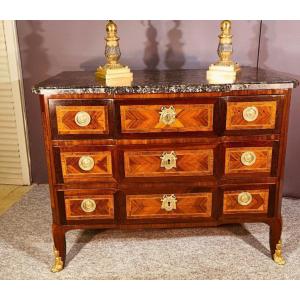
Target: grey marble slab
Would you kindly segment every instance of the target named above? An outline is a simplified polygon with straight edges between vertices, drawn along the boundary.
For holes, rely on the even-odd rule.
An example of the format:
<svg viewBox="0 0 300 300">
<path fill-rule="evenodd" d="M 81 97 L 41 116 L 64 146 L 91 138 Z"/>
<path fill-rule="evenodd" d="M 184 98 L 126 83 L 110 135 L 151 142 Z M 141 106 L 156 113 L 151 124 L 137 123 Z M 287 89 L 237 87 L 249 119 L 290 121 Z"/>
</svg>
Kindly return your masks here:
<svg viewBox="0 0 300 300">
<path fill-rule="evenodd" d="M 121 87 L 112 87 L 106 86 L 104 82 L 96 79 L 94 72 L 82 71 L 66 71 L 59 74 L 35 85 L 32 90 L 36 94 L 57 94 L 92 93 L 121 94 L 166 93 L 222 92 L 238 90 L 269 89 L 287 89 L 296 87 L 299 83 L 296 79 L 282 73 L 249 67 L 243 67 L 238 74 L 236 82 L 231 84 L 209 84 L 206 79 L 206 70 L 196 69 L 187 70 L 133 71 L 133 81 L 131 86 Z"/>
</svg>

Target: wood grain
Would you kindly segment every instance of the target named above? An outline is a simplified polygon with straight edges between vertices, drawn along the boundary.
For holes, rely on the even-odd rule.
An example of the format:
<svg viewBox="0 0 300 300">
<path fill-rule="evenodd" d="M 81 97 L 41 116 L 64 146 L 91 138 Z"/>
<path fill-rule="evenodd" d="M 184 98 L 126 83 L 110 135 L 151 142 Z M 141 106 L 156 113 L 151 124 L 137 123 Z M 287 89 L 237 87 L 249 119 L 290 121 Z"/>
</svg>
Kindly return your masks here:
<svg viewBox="0 0 300 300">
<path fill-rule="evenodd" d="M 113 195 L 89 195 L 87 191 L 87 195 L 73 196 L 66 194 L 65 197 L 65 202 L 66 218 L 67 220 L 90 219 L 114 219 L 114 206 Z M 91 199 L 95 201 L 96 205 L 95 211 L 91 212 L 86 212 L 81 209 L 81 204 L 84 199 Z"/>
<path fill-rule="evenodd" d="M 108 134 L 108 123 L 107 106 L 64 106 L 56 105 L 57 127 L 59 134 Z M 75 119 L 76 114 L 82 111 L 86 112 L 91 116 L 91 121 L 87 126 L 82 127 L 76 124 Z"/>
<path fill-rule="evenodd" d="M 213 131 L 213 104 L 187 104 L 185 105 L 177 104 L 172 106 L 176 109 L 176 121 L 170 125 L 166 125 L 160 122 L 160 113 L 162 105 L 120 105 L 121 121 L 121 130 L 123 133 L 168 132 L 177 132 L 200 131 Z"/>
<path fill-rule="evenodd" d="M 279 226 L 284 166 L 288 121 L 288 113 L 291 94 L 291 90 L 249 90 L 232 92 L 153 94 L 122 94 L 116 95 L 94 94 L 46 95 L 40 96 L 50 183 L 51 203 L 54 227 L 53 235 L 55 245 L 64 257 L 65 245 L 64 232 L 72 229 L 97 228 L 172 228 L 206 226 L 215 226 L 226 223 L 263 222 L 271 226 L 270 237 L 272 254 L 281 233 L 281 226 Z M 191 150 L 193 155 L 204 148 L 213 148 L 213 175 L 180 176 L 164 174 L 144 177 L 142 173 L 124 179 L 124 152 L 172 151 L 170 150 Z M 83 132 L 58 134 L 56 106 L 77 107 L 91 106 L 92 111 L 103 106 L 107 112 L 106 134 L 79 128 Z M 80 174 L 71 176 L 66 180 L 62 180 L 60 149 L 64 152 L 85 154 L 111 151 L 111 169 L 108 176 L 101 174 L 96 175 Z M 267 162 L 264 171 L 240 170 L 240 166 L 233 166 L 230 170 L 239 169 L 236 173 L 225 173 L 225 148 L 260 148 L 274 147 L 269 159 L 273 156 L 271 173 Z M 100 195 L 111 198 L 114 212 L 112 218 L 87 218 L 67 219 L 64 194 L 76 204 L 75 215 L 80 215 L 79 204 L 85 196 L 93 199 Z M 162 105 L 175 107 L 179 123 L 163 127 L 157 126 L 159 122 L 159 113 Z M 234 104 L 256 106 L 260 113 L 255 121 L 244 123 L 242 116 L 243 106 L 233 112 Z M 161 198 L 164 193 L 175 193 L 178 200 L 176 210 L 169 212 L 161 211 Z M 238 191 L 248 191 L 254 196 L 251 205 L 241 207 L 237 206 Z M 141 112 L 143 121 L 126 116 L 128 107 Z M 193 166 L 185 162 L 183 169 L 193 173 Z M 150 166 L 148 171 L 156 173 Z M 202 110 L 203 116 L 197 113 Z M 205 194 L 212 195 L 206 198 Z M 211 106 L 206 110 L 207 105 Z"/>
<path fill-rule="evenodd" d="M 194 150 L 175 150 L 177 159 L 176 162 L 176 168 L 168 170 L 161 166 L 161 157 L 164 152 L 170 153 L 172 150 L 166 151 L 124 151 L 125 177 L 138 177 L 142 176 L 144 177 L 167 176 L 202 176 L 213 175 L 213 149 L 206 149 L 198 150 L 192 149 Z"/>
<path fill-rule="evenodd" d="M 227 102 L 226 129 L 229 130 L 233 130 L 254 129 L 274 129 L 275 127 L 276 119 L 277 101 L 259 101 L 255 102 Z M 258 115 L 256 120 L 249 122 L 244 119 L 243 114 L 244 109 L 251 106 L 255 106 L 258 110 Z"/>
<path fill-rule="evenodd" d="M 97 152 L 60 152 L 61 161 L 61 165 L 63 177 L 65 182 L 67 182 L 71 180 L 75 180 L 86 179 L 93 177 L 112 177 L 112 160 L 110 151 L 101 151 Z M 82 170 L 79 166 L 79 161 L 82 156 L 90 156 L 94 161 L 94 167 L 90 171 L 86 171 Z"/>
<path fill-rule="evenodd" d="M 264 189 L 260 190 L 249 190 L 227 191 L 224 192 L 223 209 L 223 214 L 229 214 L 252 213 L 267 213 L 268 209 L 269 191 L 268 189 Z M 243 206 L 238 203 L 238 195 L 242 192 L 249 192 L 252 196 L 252 200 L 250 204 Z"/>
<path fill-rule="evenodd" d="M 243 173 L 248 172 L 246 173 L 261 172 L 266 172 L 270 173 L 271 169 L 272 159 L 272 147 L 234 147 L 232 148 L 226 148 L 225 155 L 225 174 Z M 243 153 L 248 151 L 252 151 L 256 156 L 256 160 L 254 164 L 250 166 L 244 165 L 241 160 Z"/>
<path fill-rule="evenodd" d="M 131 219 L 148 218 L 167 218 L 190 217 L 211 217 L 212 201 L 212 193 L 203 193 L 195 194 L 191 193 L 189 194 L 175 194 L 177 201 L 176 210 L 171 211 L 167 211 L 161 208 L 163 195 L 126 195 L 126 206 L 127 218 Z"/>
</svg>

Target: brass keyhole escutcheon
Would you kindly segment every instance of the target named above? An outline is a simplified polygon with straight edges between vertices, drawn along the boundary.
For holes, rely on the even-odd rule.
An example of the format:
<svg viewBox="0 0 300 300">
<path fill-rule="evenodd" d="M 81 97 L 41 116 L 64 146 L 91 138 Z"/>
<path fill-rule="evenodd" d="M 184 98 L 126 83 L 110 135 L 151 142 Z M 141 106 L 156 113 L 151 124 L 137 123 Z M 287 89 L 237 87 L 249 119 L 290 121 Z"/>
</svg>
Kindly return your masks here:
<svg viewBox="0 0 300 300">
<path fill-rule="evenodd" d="M 160 158 L 161 160 L 161 167 L 167 169 L 165 170 L 169 170 L 173 168 L 176 168 L 176 163 L 177 157 L 175 151 L 170 151 L 172 152 L 163 152 Z"/>
<path fill-rule="evenodd" d="M 94 200 L 92 199 L 84 199 L 81 204 L 81 207 L 83 211 L 88 213 L 91 212 L 95 211 L 96 207 L 96 204 Z"/>
<path fill-rule="evenodd" d="M 243 111 L 243 116 L 244 120 L 248 121 L 249 122 L 255 121 L 257 119 L 258 115 L 258 109 L 254 106 L 249 106 L 251 107 L 246 107 Z"/>
<path fill-rule="evenodd" d="M 174 194 L 168 195 L 164 194 L 161 200 L 162 203 L 161 208 L 169 212 L 176 209 L 176 204 L 177 200 L 175 195 Z"/>
<path fill-rule="evenodd" d="M 252 195 L 248 192 L 243 192 L 238 195 L 238 203 L 243 206 L 245 206 L 249 205 L 252 201 Z"/>
<path fill-rule="evenodd" d="M 89 125 L 91 121 L 91 115 L 90 117 L 89 113 L 83 111 L 79 111 L 81 112 L 76 113 L 75 118 L 75 122 L 78 126 L 83 127 Z"/>
<path fill-rule="evenodd" d="M 94 159 L 92 157 L 88 156 L 82 156 L 79 160 L 78 164 L 80 168 L 81 169 L 85 171 L 89 171 L 93 169 L 94 165 Z"/>
<path fill-rule="evenodd" d="M 250 166 L 254 164 L 256 161 L 256 156 L 254 152 L 252 151 L 248 151 L 244 152 L 241 156 L 241 160 L 242 164 L 246 166 Z"/>
<path fill-rule="evenodd" d="M 171 106 L 168 108 L 163 106 L 162 108 L 161 106 L 160 117 L 160 122 L 166 125 L 170 125 L 174 123 L 176 120 L 176 112 L 174 107 L 172 106 Z"/>
</svg>

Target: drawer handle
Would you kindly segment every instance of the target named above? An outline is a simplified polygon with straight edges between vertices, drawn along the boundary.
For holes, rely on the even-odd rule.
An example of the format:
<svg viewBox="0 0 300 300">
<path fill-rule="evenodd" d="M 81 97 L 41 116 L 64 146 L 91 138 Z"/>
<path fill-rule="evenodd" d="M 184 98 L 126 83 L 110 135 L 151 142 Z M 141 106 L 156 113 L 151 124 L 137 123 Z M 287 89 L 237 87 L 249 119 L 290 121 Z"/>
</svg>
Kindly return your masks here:
<svg viewBox="0 0 300 300">
<path fill-rule="evenodd" d="M 95 211 L 96 207 L 96 204 L 94 200 L 92 199 L 87 199 L 89 198 L 85 199 L 81 202 L 81 207 L 84 212 L 89 213 Z"/>
<path fill-rule="evenodd" d="M 238 195 L 238 203 L 243 206 L 245 206 L 249 205 L 252 201 L 252 195 L 248 192 L 243 192 Z"/>
<path fill-rule="evenodd" d="M 254 152 L 252 151 L 246 151 L 248 152 L 244 152 L 241 156 L 241 160 L 242 164 L 246 166 L 250 166 L 254 164 L 256 161 L 256 156 Z"/>
<path fill-rule="evenodd" d="M 176 121 L 176 112 L 174 107 L 172 106 L 171 106 L 168 108 L 164 106 L 162 108 L 161 106 L 160 117 L 160 122 L 166 125 L 170 125 Z"/>
<path fill-rule="evenodd" d="M 90 124 L 91 120 L 91 115 L 90 117 L 89 113 L 82 111 L 78 112 L 77 112 L 75 116 L 75 122 L 78 126 L 83 127 L 84 127 Z"/>
<path fill-rule="evenodd" d="M 175 195 L 174 194 L 168 195 L 164 194 L 161 200 L 162 203 L 161 208 L 162 209 L 163 209 L 169 212 L 169 211 L 176 210 L 176 204 L 177 200 Z"/>
<path fill-rule="evenodd" d="M 255 121 L 257 119 L 258 115 L 258 109 L 254 106 L 249 106 L 251 107 L 246 107 L 243 111 L 243 116 L 244 120 L 248 121 L 249 122 Z"/>
<path fill-rule="evenodd" d="M 82 156 L 79 160 L 78 164 L 80 168 L 81 169 L 85 171 L 89 171 L 93 169 L 94 165 L 94 159 L 92 157 L 88 156 Z"/>
<path fill-rule="evenodd" d="M 161 158 L 160 156 L 161 162 L 161 167 L 167 169 L 165 170 L 169 170 L 173 168 L 176 168 L 176 163 L 177 157 L 175 151 L 171 151 L 170 153 L 164 152 L 163 151 Z"/>
</svg>

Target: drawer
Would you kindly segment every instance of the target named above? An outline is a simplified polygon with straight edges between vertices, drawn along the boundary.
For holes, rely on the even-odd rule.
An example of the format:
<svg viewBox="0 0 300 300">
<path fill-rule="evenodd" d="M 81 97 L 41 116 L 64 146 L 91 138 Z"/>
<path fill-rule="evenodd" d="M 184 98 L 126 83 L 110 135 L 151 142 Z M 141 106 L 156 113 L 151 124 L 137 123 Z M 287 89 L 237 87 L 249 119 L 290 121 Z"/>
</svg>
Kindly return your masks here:
<svg viewBox="0 0 300 300">
<path fill-rule="evenodd" d="M 278 101 L 245 101 L 241 102 L 237 101 L 233 101 L 231 102 L 227 102 L 226 127 L 226 130 L 241 130 L 264 129 L 275 129 L 276 123 L 276 116 Z"/>
<path fill-rule="evenodd" d="M 99 138 L 99 134 L 103 138 L 109 138 L 112 134 L 109 124 L 109 120 L 112 116 L 112 101 L 108 99 L 49 99 L 49 106 L 51 133 L 51 139 L 56 140 L 88 139 L 95 139 Z"/>
<path fill-rule="evenodd" d="M 66 220 L 87 220 L 91 219 L 106 220 L 114 220 L 114 196 L 110 194 L 105 195 L 97 194 L 90 194 L 87 191 L 86 194 L 79 195 L 75 195 L 74 192 L 70 192 L 66 191 L 64 197 Z"/>
<path fill-rule="evenodd" d="M 202 104 L 196 103 L 194 104 L 152 105 L 120 105 L 121 127 L 121 133 L 148 133 L 171 132 L 208 132 L 213 131 L 213 119 L 214 103 L 208 103 Z"/>
<path fill-rule="evenodd" d="M 164 149 L 166 150 L 154 151 L 147 150 L 145 151 L 124 151 L 124 161 L 125 177 L 151 177 L 174 176 L 206 176 L 213 175 L 214 155 L 214 149 L 194 149 L 186 150 Z"/>
<path fill-rule="evenodd" d="M 235 174 L 258 173 L 271 173 L 273 148 L 272 145 L 268 147 L 229 147 L 225 149 L 225 174 Z"/>
<path fill-rule="evenodd" d="M 113 176 L 112 167 L 112 155 L 111 151 L 100 149 L 102 150 L 84 151 L 78 151 L 71 149 L 67 148 L 59 149 L 60 155 L 60 163 L 62 176 L 64 182 L 79 181 L 96 181 L 102 178 L 108 178 Z"/>
<path fill-rule="evenodd" d="M 204 217 L 206 218 L 211 217 L 212 209 L 212 195 L 211 191 L 206 193 L 198 193 L 176 194 L 164 194 L 130 195 L 126 195 L 126 211 L 127 219 L 136 219 L 169 218 L 200 217 Z"/>
<path fill-rule="evenodd" d="M 66 106 L 56 105 L 56 116 L 57 128 L 58 134 L 108 134 L 108 125 L 107 106 Z"/>
<path fill-rule="evenodd" d="M 268 212 L 269 196 L 269 189 L 242 189 L 240 190 L 224 191 L 223 202 L 223 214 L 239 214 L 256 213 L 260 213 L 265 214 Z"/>
</svg>

